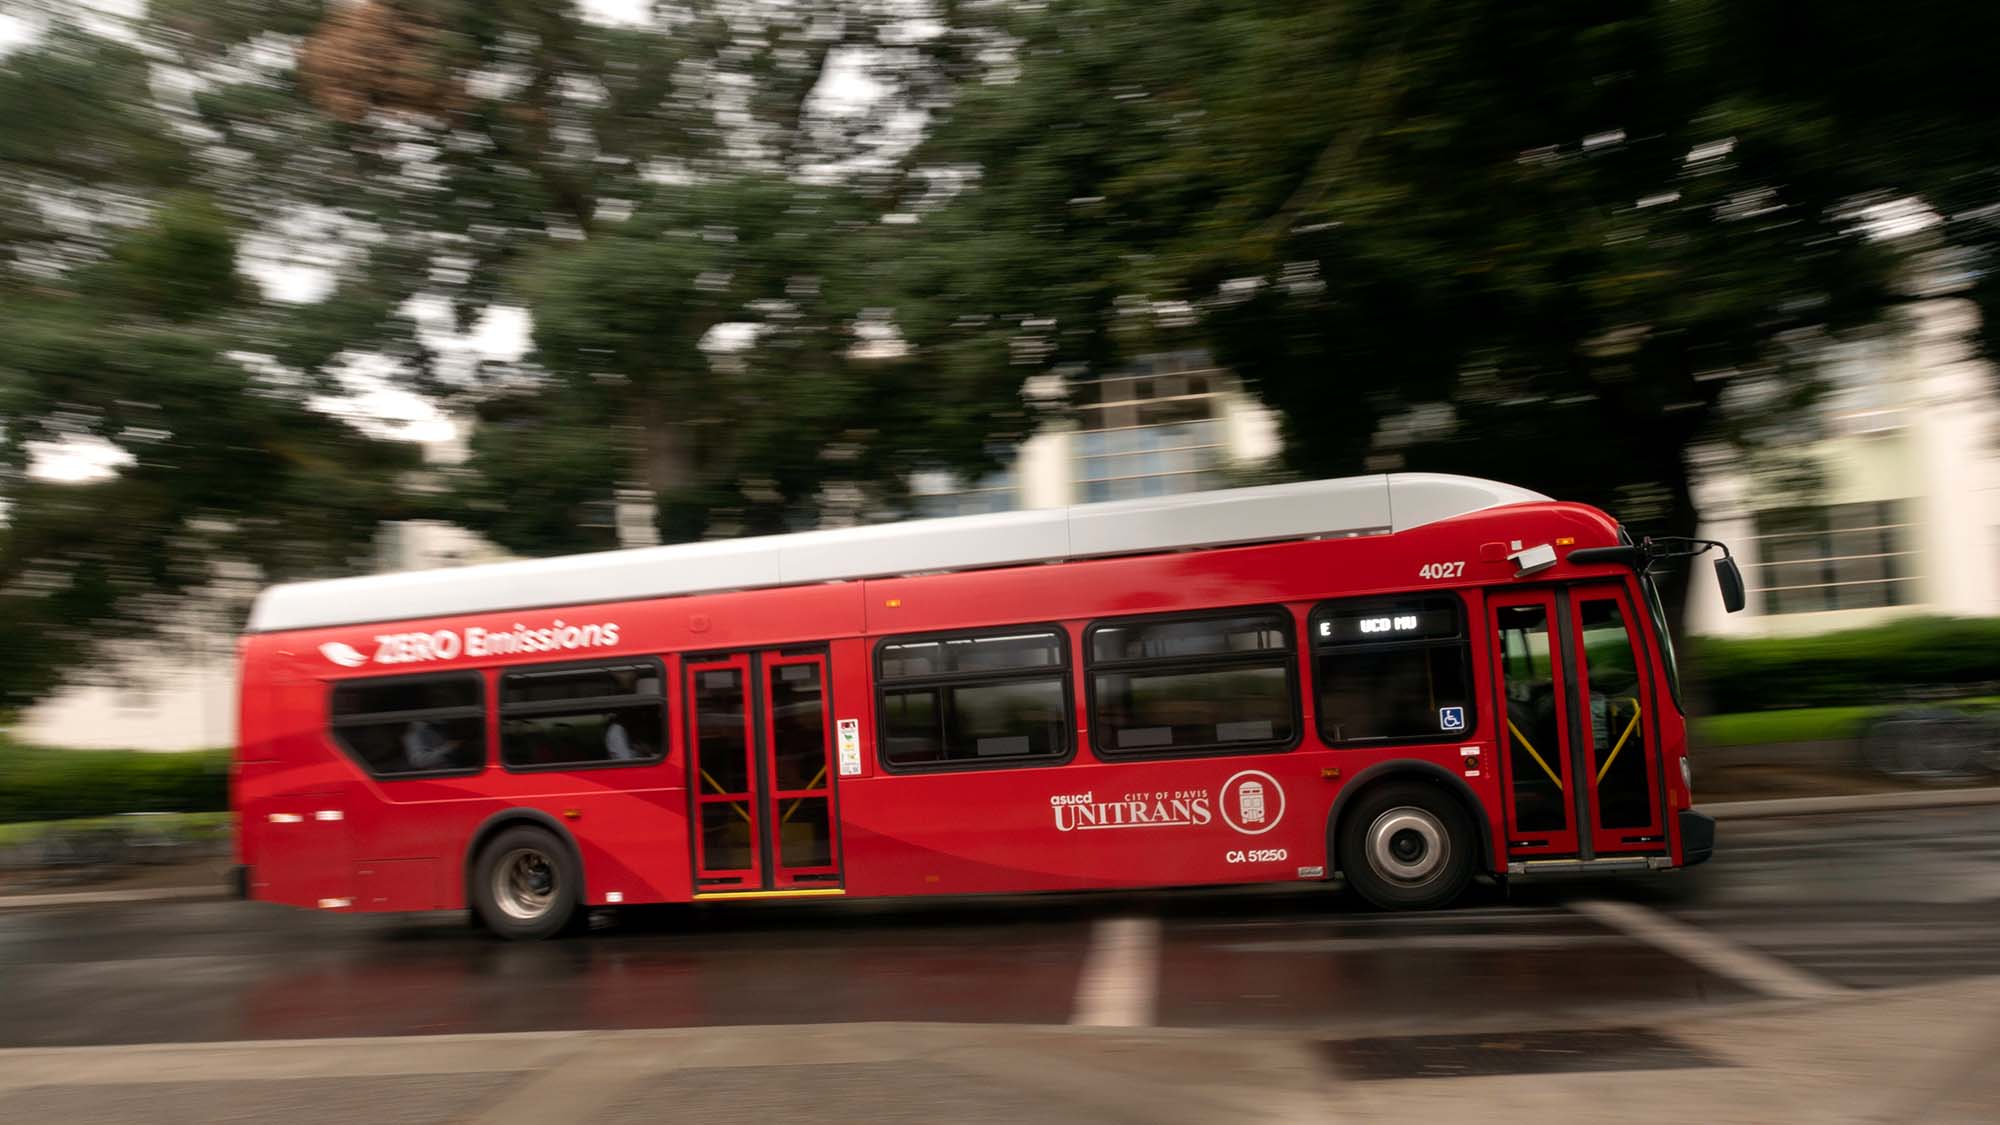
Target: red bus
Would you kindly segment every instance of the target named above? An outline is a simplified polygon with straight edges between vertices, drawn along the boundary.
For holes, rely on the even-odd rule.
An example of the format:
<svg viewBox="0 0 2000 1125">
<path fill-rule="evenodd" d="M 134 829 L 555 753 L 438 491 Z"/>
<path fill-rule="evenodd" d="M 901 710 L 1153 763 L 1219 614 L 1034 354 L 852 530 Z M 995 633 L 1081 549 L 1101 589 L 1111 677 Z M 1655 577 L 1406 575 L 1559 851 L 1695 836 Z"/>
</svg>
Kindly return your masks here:
<svg viewBox="0 0 2000 1125">
<path fill-rule="evenodd" d="M 241 644 L 240 738 L 232 781 L 243 895 L 334 912 L 472 909 L 497 933 L 526 939 L 558 933 L 592 907 L 753 897 L 941 895 L 1342 879 L 1383 908 L 1446 905 L 1473 876 L 1678 867 L 1709 857 L 1714 822 L 1695 811 L 1671 647 L 1649 568 L 1719 543 L 1635 541 L 1604 512 L 1481 479 L 1397 474 L 283 585 L 260 595 Z M 1741 583 L 1725 547 L 1716 568 L 1731 609 L 1741 605 Z"/>
</svg>

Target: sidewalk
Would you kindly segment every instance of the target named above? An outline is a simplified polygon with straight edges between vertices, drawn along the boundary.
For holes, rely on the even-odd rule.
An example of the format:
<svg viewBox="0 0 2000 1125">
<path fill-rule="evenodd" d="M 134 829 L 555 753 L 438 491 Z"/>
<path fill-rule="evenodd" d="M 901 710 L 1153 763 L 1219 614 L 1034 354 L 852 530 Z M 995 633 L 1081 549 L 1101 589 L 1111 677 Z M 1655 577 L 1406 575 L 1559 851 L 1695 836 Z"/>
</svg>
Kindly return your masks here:
<svg viewBox="0 0 2000 1125">
<path fill-rule="evenodd" d="M 755 1123 L 1010 1122 L 1403 1122 L 1476 1116 L 1480 1121 L 1753 1122 L 1984 1122 L 2000 1099 L 2000 1069 L 1988 1065 L 2000 1043 L 2000 977 L 1902 991 L 1752 1008 L 1636 1029 L 1567 1027 L 1465 1037 L 1454 1050 L 1424 1039 L 1323 1042 L 1283 1033 L 888 1024 L 565 1033 L 0 1051 L 0 1101 L 15 1119 L 147 1123 L 278 1118 L 297 1123 L 382 1119 L 409 1123 L 690 1120 Z M 1586 1048 L 1636 1038 L 1651 1045 L 1616 1058 Z M 1439 1076 L 1372 1078 L 1401 1068 Z M 1442 1076 L 1468 1068 L 1487 1077 Z"/>
</svg>

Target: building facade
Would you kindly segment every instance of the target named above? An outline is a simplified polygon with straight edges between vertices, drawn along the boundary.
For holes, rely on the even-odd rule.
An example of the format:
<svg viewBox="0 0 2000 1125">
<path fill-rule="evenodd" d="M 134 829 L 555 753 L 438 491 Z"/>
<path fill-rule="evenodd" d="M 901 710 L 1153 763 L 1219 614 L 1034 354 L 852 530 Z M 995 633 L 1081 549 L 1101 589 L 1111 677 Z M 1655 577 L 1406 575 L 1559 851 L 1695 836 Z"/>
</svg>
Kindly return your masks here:
<svg viewBox="0 0 2000 1125">
<path fill-rule="evenodd" d="M 1701 534 L 1730 544 L 1745 574 L 1749 605 L 1735 616 L 1723 613 L 1710 568 L 1697 566 L 1689 621 L 1696 634 L 1737 636 L 1798 635 L 1865 626 L 1908 615 L 2000 616 L 2000 409 L 1987 365 L 1972 359 L 1967 343 L 1976 315 L 1961 302 L 1934 299 L 1911 306 L 1906 330 L 1893 337 L 1836 347 L 1825 368 L 1830 390 L 1820 407 L 1820 426 L 1796 454 L 1817 480 L 1810 490 L 1786 489 L 1770 476 L 1717 457 L 1697 476 L 1696 501 L 1705 518 Z"/>
</svg>

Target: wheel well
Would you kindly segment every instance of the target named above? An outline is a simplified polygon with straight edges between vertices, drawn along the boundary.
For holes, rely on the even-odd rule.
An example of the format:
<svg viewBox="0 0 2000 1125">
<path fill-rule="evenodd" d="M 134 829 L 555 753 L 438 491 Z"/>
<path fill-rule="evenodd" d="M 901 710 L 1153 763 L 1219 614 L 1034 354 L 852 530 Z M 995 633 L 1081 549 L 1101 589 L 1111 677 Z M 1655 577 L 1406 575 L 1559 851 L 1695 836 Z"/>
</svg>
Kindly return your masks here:
<svg viewBox="0 0 2000 1125">
<path fill-rule="evenodd" d="M 518 808 L 505 810 L 488 817 L 473 833 L 462 860 L 462 889 L 467 907 L 474 902 L 472 881 L 479 855 L 490 840 L 510 827 L 527 825 L 544 829 L 552 833 L 569 852 L 579 874 L 578 903 L 587 901 L 587 875 L 579 848 L 571 834 L 552 816 L 539 810 Z"/>
<path fill-rule="evenodd" d="M 1329 874 L 1340 870 L 1338 836 L 1343 813 L 1364 794 L 1387 784 L 1413 781 L 1433 786 L 1457 802 L 1469 818 L 1477 835 L 1479 871 L 1490 873 L 1494 870 L 1491 823 L 1483 807 L 1464 781 L 1435 763 L 1417 760 L 1401 760 L 1379 763 L 1362 771 L 1338 794 L 1328 815 L 1326 842 Z"/>
</svg>

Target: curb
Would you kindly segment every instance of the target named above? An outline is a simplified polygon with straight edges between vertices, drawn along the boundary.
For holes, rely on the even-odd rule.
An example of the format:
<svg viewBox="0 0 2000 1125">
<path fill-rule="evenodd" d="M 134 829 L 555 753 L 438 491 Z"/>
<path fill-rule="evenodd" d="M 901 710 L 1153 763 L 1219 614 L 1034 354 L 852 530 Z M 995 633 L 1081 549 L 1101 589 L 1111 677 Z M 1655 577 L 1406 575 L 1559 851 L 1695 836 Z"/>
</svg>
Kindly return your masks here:
<svg viewBox="0 0 2000 1125">
<path fill-rule="evenodd" d="M 1931 791 L 1893 792 L 1825 797 L 1791 798 L 1698 804 L 1696 808 L 1720 820 L 1770 818 L 1930 808 L 1968 807 L 2000 804 L 2000 787 L 1975 787 Z"/>
<path fill-rule="evenodd" d="M 232 898 L 226 887 L 182 886 L 178 887 L 119 889 L 97 891 L 0 895 L 0 909 L 168 901 L 193 901 Z"/>
</svg>

